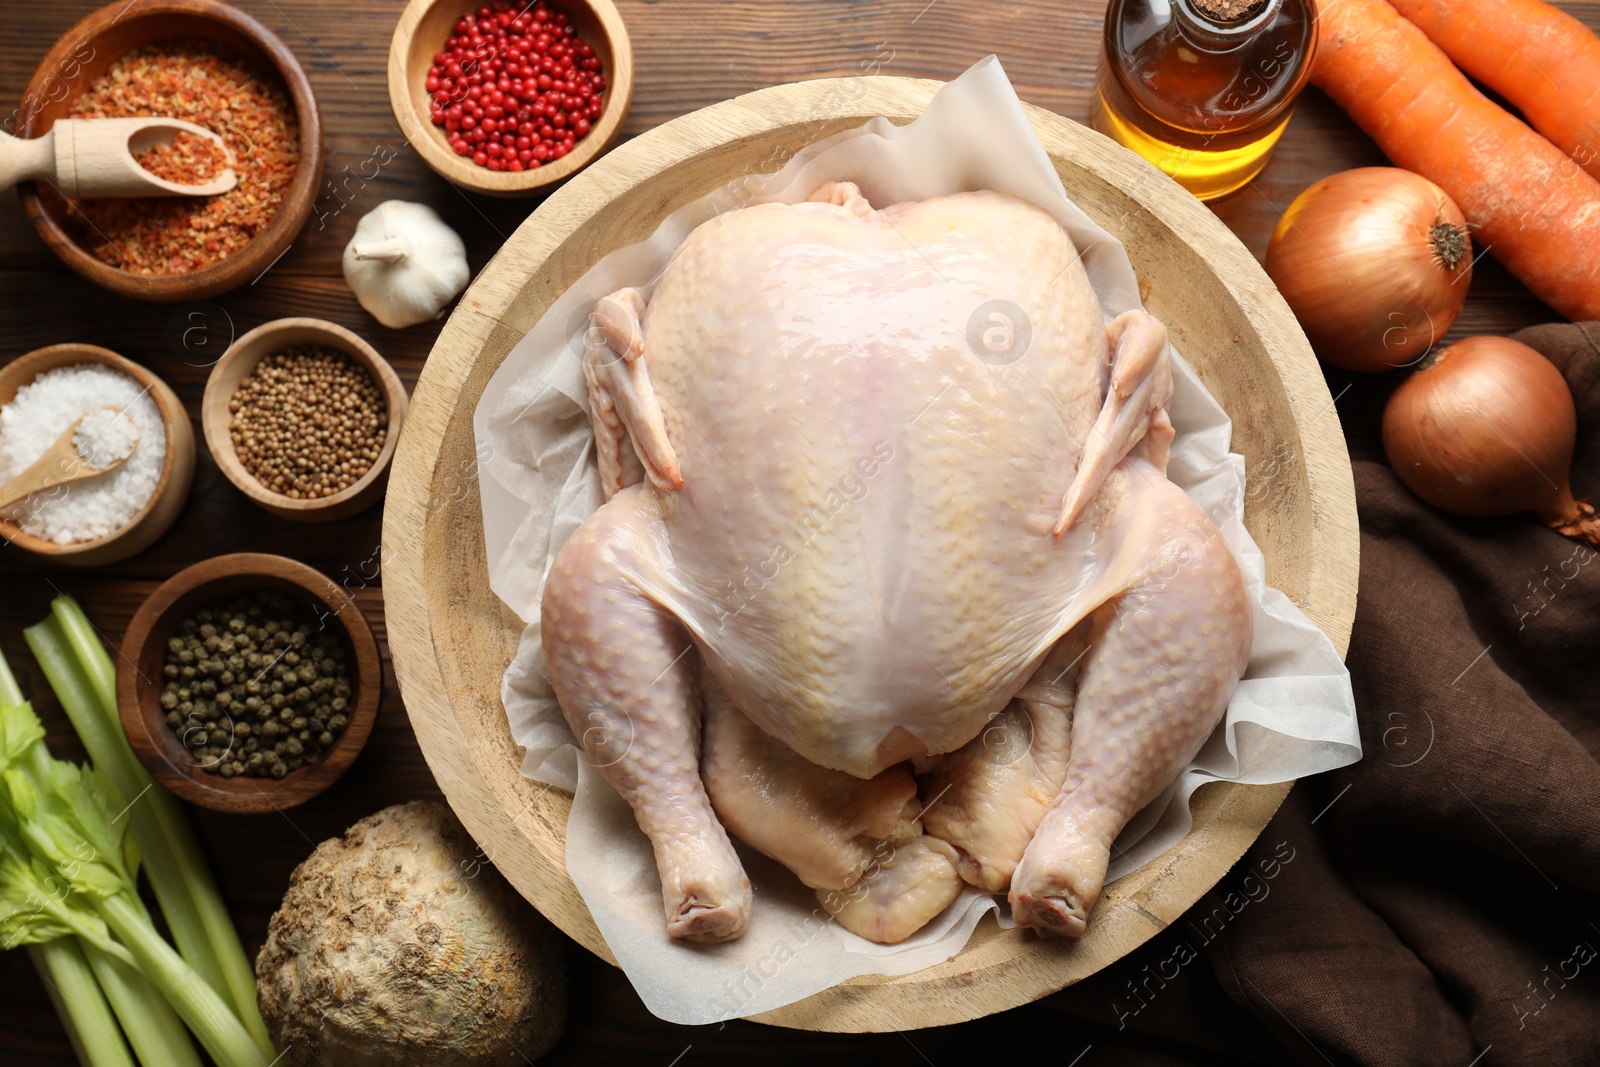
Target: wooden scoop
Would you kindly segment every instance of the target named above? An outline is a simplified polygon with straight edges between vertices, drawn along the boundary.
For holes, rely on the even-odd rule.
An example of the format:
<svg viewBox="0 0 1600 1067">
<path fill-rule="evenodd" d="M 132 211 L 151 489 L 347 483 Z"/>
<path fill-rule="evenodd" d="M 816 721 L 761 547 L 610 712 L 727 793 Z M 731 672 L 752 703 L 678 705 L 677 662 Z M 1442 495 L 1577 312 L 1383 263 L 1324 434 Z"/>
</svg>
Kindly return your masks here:
<svg viewBox="0 0 1600 1067">
<path fill-rule="evenodd" d="M 205 196 L 225 193 L 237 185 L 237 177 L 231 167 L 206 184 L 184 184 L 163 180 L 142 167 L 134 157 L 155 145 L 169 143 L 180 130 L 224 144 L 217 134 L 193 123 L 170 118 L 58 119 L 43 136 L 25 140 L 0 132 L 0 188 L 31 179 L 46 179 L 68 198 L 169 196 Z"/>
<path fill-rule="evenodd" d="M 77 449 L 75 438 L 82 421 L 95 411 L 106 410 L 121 414 L 120 409 L 107 406 L 86 413 L 78 418 L 35 462 L 14 479 L 0 487 L 0 508 L 6 507 L 31 494 L 115 470 L 125 463 L 137 447 L 137 439 L 125 455 L 102 467 L 92 467 Z"/>
</svg>

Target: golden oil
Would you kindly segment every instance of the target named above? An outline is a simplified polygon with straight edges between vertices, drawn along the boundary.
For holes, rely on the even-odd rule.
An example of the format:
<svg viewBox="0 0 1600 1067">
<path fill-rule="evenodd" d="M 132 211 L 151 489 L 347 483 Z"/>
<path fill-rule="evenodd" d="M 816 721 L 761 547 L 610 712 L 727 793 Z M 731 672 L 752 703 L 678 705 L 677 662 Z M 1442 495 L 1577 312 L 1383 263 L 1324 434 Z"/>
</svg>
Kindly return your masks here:
<svg viewBox="0 0 1600 1067">
<path fill-rule="evenodd" d="M 1313 0 L 1111 0 L 1107 13 L 1093 120 L 1094 127 L 1147 159 L 1205 201 L 1240 189 L 1262 170 L 1289 119 L 1295 100 L 1308 78 L 1316 44 Z"/>
</svg>

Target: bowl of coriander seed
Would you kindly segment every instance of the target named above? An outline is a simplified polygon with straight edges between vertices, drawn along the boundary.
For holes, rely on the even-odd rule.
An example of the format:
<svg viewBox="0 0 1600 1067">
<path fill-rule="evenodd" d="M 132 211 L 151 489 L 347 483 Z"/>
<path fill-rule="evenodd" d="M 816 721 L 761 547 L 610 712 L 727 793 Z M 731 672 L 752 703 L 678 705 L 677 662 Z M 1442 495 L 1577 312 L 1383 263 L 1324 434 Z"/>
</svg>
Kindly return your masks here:
<svg viewBox="0 0 1600 1067">
<path fill-rule="evenodd" d="M 340 325 L 316 318 L 296 317 L 270 321 L 237 338 L 211 370 L 202 400 L 201 425 L 207 445 L 222 474 L 259 507 L 284 518 L 302 522 L 328 522 L 352 516 L 379 501 L 408 403 L 405 387 L 389 363 L 362 338 Z"/>
<path fill-rule="evenodd" d="M 136 612 L 126 633 L 116 679 L 121 724 L 136 755 L 157 780 L 186 801 L 214 810 L 242 813 L 282 810 L 311 799 L 343 775 L 364 746 L 373 728 L 383 689 L 383 668 L 375 637 L 349 592 L 311 566 L 277 555 L 242 553 L 216 557 L 184 569 L 156 589 Z"/>
</svg>

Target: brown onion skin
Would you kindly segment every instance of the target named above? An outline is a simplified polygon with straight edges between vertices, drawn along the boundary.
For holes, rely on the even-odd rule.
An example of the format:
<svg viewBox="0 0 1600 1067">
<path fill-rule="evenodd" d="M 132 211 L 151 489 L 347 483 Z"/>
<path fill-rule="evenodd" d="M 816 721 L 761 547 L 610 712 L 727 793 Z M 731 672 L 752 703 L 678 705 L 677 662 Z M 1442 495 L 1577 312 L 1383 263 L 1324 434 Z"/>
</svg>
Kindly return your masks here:
<svg viewBox="0 0 1600 1067">
<path fill-rule="evenodd" d="M 1300 322 L 1318 356 L 1330 365 L 1357 372 L 1383 372 L 1414 364 L 1448 331 L 1462 308 L 1470 281 L 1473 256 L 1463 213 L 1442 189 L 1421 176 L 1396 167 L 1367 167 L 1334 174 L 1310 186 L 1289 206 L 1273 232 L 1264 266 Z M 1434 226 L 1460 227 L 1457 236 L 1463 247 L 1452 269 L 1435 251 Z"/>
<path fill-rule="evenodd" d="M 1444 511 L 1468 517 L 1493 517 L 1533 509 L 1552 525 L 1573 502 L 1568 486 L 1576 429 L 1576 412 L 1571 392 L 1559 370 L 1536 350 L 1505 337 L 1482 336 L 1465 339 L 1438 352 L 1403 381 L 1385 407 L 1382 430 L 1384 449 L 1397 476 L 1417 496 Z"/>
</svg>

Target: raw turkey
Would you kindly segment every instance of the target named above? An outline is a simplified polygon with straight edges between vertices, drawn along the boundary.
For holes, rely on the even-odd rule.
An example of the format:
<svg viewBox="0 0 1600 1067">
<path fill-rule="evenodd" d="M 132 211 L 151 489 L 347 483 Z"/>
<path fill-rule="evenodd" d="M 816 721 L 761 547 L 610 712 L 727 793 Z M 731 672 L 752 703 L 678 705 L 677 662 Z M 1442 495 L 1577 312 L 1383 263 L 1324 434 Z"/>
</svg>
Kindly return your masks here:
<svg viewBox="0 0 1600 1067">
<path fill-rule="evenodd" d="M 875 209 L 851 183 L 827 183 L 802 204 L 764 204 L 724 213 L 695 229 L 648 295 L 628 288 L 598 302 L 584 367 L 605 502 L 558 551 L 546 583 L 540 624 L 551 680 L 575 737 L 632 809 L 655 850 L 669 935 L 702 943 L 740 936 L 756 903 L 728 833 L 793 870 L 847 929 L 882 943 L 904 940 L 949 905 L 965 883 L 1008 896 L 1017 922 L 1051 936 L 1081 936 L 1104 881 L 1112 842 L 1130 818 L 1174 781 L 1218 723 L 1249 656 L 1251 619 L 1241 569 L 1205 512 L 1165 477 L 1172 385 L 1165 327 L 1140 310 L 1106 324 L 1071 239 L 1049 214 L 1017 198 L 977 191 Z"/>
</svg>

